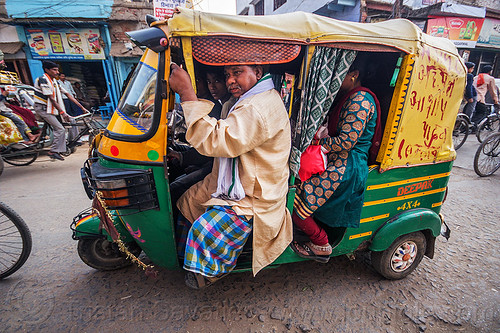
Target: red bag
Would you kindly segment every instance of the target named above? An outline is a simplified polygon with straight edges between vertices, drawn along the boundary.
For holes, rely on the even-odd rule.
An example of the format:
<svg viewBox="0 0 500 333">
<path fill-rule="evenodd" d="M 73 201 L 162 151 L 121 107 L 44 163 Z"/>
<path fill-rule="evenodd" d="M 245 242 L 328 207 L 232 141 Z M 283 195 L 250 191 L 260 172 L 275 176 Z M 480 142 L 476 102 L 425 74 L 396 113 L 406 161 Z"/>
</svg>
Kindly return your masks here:
<svg viewBox="0 0 500 333">
<path fill-rule="evenodd" d="M 303 182 L 309 179 L 312 175 L 316 174 L 320 174 L 324 172 L 326 168 L 327 164 L 327 158 L 325 154 L 322 150 L 322 146 L 318 145 L 309 145 L 301 156 L 299 174 L 300 178 Z"/>
</svg>

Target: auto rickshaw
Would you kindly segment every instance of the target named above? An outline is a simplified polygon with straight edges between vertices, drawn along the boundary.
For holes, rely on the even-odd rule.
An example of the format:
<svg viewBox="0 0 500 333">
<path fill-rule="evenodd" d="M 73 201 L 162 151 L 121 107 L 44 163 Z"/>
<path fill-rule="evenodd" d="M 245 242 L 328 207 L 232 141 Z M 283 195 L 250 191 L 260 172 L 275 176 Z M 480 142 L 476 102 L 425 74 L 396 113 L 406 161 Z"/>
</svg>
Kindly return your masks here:
<svg viewBox="0 0 500 333">
<path fill-rule="evenodd" d="M 154 265 L 170 269 L 182 269 L 182 262 L 177 255 L 173 206 L 169 189 L 170 165 L 166 149 L 176 141 L 177 107 L 174 94 L 168 87 L 171 61 L 182 65 L 189 73 L 195 88 L 196 65 L 222 66 L 234 60 L 234 55 L 268 65 L 279 92 L 287 76 L 289 96 L 288 110 L 293 134 L 290 161 L 291 176 L 287 206 L 292 211 L 300 154 L 306 149 L 326 114 L 316 116 L 308 113 L 304 96 L 311 73 L 311 62 L 318 48 L 330 48 L 369 53 L 377 68 L 376 78 L 368 87 L 377 94 L 381 106 L 383 137 L 375 163 L 370 166 L 359 228 L 326 228 L 333 250 L 332 256 L 351 255 L 359 251 L 370 251 L 373 267 L 387 279 L 400 279 L 412 272 L 424 256 L 433 258 L 436 236 L 449 236 L 449 230 L 440 213 L 441 206 L 445 200 L 448 180 L 456 154 L 452 141 L 452 132 L 464 89 L 466 69 L 453 44 L 448 40 L 427 35 L 408 20 L 400 19 L 370 24 L 345 22 L 300 12 L 274 16 L 234 16 L 179 9 L 170 20 L 152 21 L 148 29 L 127 33 L 134 42 L 145 47 L 145 51 L 104 133 L 95 139 L 82 171 L 84 186 L 91 200 L 97 193 L 113 226 L 103 228 L 95 211 L 88 210 L 75 217 L 72 226 L 74 239 L 78 240 L 78 253 L 85 263 L 96 269 L 111 270 L 129 265 L 133 261 L 147 268 L 137 257 L 142 250 Z M 246 243 L 234 272 L 249 270 L 251 266 L 251 242 Z M 288 248 L 270 267 L 305 260 Z"/>
</svg>

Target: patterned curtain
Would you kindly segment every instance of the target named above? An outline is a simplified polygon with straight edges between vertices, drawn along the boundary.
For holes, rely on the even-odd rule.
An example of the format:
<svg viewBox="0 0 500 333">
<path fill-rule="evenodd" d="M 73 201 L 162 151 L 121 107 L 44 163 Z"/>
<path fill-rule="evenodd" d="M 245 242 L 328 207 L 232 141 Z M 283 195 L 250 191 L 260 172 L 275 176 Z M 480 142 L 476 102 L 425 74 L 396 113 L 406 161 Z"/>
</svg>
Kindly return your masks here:
<svg viewBox="0 0 500 333">
<path fill-rule="evenodd" d="M 309 72 L 302 95 L 302 104 L 297 121 L 298 121 L 294 134 L 292 150 L 290 158 L 290 168 L 293 174 L 297 177 L 300 166 L 300 156 L 310 144 L 313 137 L 316 132 L 325 119 L 344 79 L 348 71 L 356 56 L 358 51 L 338 49 L 326 47 L 316 47 L 312 57 Z"/>
</svg>

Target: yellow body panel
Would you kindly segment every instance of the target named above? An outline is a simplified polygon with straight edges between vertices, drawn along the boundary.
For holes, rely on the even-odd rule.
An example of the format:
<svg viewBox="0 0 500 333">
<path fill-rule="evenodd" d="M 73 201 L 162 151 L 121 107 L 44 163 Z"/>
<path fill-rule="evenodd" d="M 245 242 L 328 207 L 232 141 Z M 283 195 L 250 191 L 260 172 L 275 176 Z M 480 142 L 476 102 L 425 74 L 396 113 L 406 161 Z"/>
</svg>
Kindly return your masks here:
<svg viewBox="0 0 500 333">
<path fill-rule="evenodd" d="M 160 123 L 158 129 L 152 138 L 143 142 L 127 142 L 110 139 L 109 137 L 103 136 L 99 144 L 99 153 L 110 158 L 129 161 L 145 162 L 149 163 L 153 162 L 162 163 L 166 152 L 165 139 L 167 127 L 166 112 L 162 112 Z M 119 112 L 115 112 L 107 128 L 110 132 L 129 135 L 141 135 L 146 132 L 141 129 Z M 157 70 L 158 64 L 158 54 L 148 49 L 141 58 L 142 63 Z M 162 109 L 166 109 L 166 105 L 162 105 Z M 136 87 L 141 90 L 144 87 Z M 164 99 L 163 104 L 167 103 Z"/>
<path fill-rule="evenodd" d="M 456 118 L 462 98 L 465 85 L 465 67 L 462 61 L 455 56 L 424 44 L 421 53 L 407 62 L 407 66 L 403 72 L 401 86 L 396 87 L 397 98 L 393 99 L 389 117 L 383 144 L 379 157 L 381 164 L 381 170 L 409 165 L 417 165 L 454 160 L 456 156 L 452 140 L 452 134 Z"/>
</svg>

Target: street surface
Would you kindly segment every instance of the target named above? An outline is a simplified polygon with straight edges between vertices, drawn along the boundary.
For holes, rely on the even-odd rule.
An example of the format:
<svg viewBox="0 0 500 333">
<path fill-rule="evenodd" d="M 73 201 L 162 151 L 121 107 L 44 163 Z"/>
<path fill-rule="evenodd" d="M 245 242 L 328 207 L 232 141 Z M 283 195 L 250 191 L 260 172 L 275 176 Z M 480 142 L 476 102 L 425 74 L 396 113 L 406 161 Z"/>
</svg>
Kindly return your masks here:
<svg viewBox="0 0 500 333">
<path fill-rule="evenodd" d="M 359 255 L 352 261 L 343 256 L 334 258 L 326 265 L 313 262 L 290 264 L 261 272 L 255 279 L 250 273 L 232 274 L 203 291 L 194 291 L 185 286 L 183 272 L 173 272 L 161 269 L 157 280 L 149 278 L 135 265 L 119 271 L 99 272 L 85 265 L 77 255 L 77 242 L 71 239 L 70 223 L 76 214 L 90 205 L 81 185 L 79 170 L 86 157 L 85 145 L 63 162 L 50 161 L 46 154 L 28 167 L 7 166 L 0 180 L 0 199 L 16 210 L 28 224 L 33 238 L 33 248 L 30 258 L 20 270 L 0 283 L 0 332 L 154 332 L 441 332 L 500 332 L 500 243 L 497 238 L 500 221 L 500 171 L 488 178 L 480 178 L 473 172 L 472 161 L 478 143 L 473 136 L 468 141 L 459 151 L 449 184 L 449 193 L 442 212 L 452 232 L 448 243 L 441 237 L 437 240 L 434 260 L 424 258 L 418 269 L 405 279 L 397 281 L 385 280 L 370 267 L 368 255 Z"/>
</svg>

